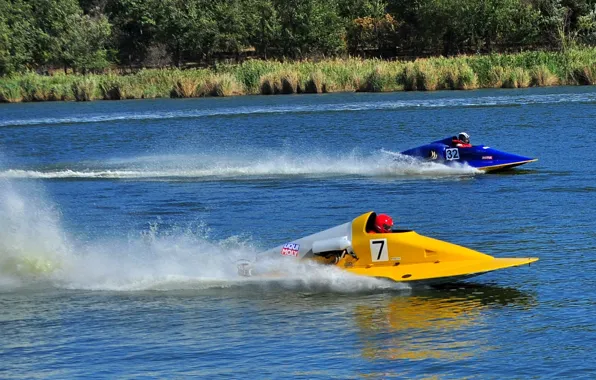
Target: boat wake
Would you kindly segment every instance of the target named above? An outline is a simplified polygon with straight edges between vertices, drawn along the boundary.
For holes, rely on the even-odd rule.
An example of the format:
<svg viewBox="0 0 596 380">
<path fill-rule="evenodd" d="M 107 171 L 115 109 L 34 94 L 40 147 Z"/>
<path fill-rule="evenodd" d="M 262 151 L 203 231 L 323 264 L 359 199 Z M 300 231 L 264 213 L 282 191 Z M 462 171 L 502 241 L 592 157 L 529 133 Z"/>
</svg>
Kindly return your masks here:
<svg viewBox="0 0 596 380">
<path fill-rule="evenodd" d="M 16 184 L 0 179 L 0 247 L 0 292 L 9 292 L 21 289 L 60 289 L 116 291 L 144 291 L 148 290 L 167 291 L 182 289 L 194 290 L 257 287 L 270 291 L 346 292 L 356 292 L 408 288 L 404 286 L 374 279 L 355 277 L 336 268 L 308 265 L 285 261 L 283 265 L 272 263 L 285 276 L 274 278 L 244 278 L 237 273 L 236 260 L 243 258 L 254 258 L 258 250 L 249 237 L 234 236 L 221 240 L 211 238 L 208 228 L 201 224 L 163 230 L 158 223 L 151 224 L 146 231 L 131 234 L 127 239 L 84 241 L 73 239 L 63 228 L 60 219 L 60 212 L 45 199 L 42 189 L 31 184 Z"/>
<path fill-rule="evenodd" d="M 10 168 L 0 171 L 0 178 L 69 179 L 111 179 L 144 180 L 246 180 L 281 178 L 307 178 L 338 177 L 391 178 L 424 177 L 435 178 L 455 176 L 471 176 L 482 173 L 476 169 L 467 165 L 455 166 L 446 166 L 442 164 L 422 161 L 387 150 L 382 149 L 368 154 L 361 154 L 355 151 L 346 155 L 317 153 L 295 155 L 272 151 L 231 155 L 207 154 L 156 156 L 149 156 L 127 159 L 96 162 L 75 163 L 58 167 L 25 169 Z"/>
</svg>

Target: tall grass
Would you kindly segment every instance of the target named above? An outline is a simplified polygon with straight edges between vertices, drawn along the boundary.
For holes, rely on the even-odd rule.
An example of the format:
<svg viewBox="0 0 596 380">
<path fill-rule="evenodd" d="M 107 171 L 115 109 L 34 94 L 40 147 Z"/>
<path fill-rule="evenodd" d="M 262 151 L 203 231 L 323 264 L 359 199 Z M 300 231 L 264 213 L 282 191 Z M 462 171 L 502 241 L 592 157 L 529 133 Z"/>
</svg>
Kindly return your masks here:
<svg viewBox="0 0 596 380">
<path fill-rule="evenodd" d="M 380 92 L 395 91 L 399 89 L 404 89 L 398 87 L 396 68 L 394 65 L 386 65 L 378 64 L 365 76 L 364 80 L 359 83 L 358 91 L 369 92 Z"/>
<path fill-rule="evenodd" d="M 538 86 L 542 87 L 547 86 L 553 86 L 558 84 L 559 80 L 550 70 L 546 65 L 540 65 L 531 69 L 530 75 L 531 75 L 532 86 Z"/>
<path fill-rule="evenodd" d="M 97 77 L 93 75 L 88 76 L 82 76 L 73 81 L 72 86 L 72 90 L 74 97 L 77 101 L 88 101 L 98 99 L 101 97 L 97 94 L 100 90 L 99 85 L 98 86 L 99 81 Z"/>
<path fill-rule="evenodd" d="M 0 101 L 4 102 L 15 103 L 23 101 L 22 87 L 16 80 L 10 79 L 0 81 Z"/>
<path fill-rule="evenodd" d="M 328 92 L 327 88 L 327 84 L 326 77 L 320 69 L 318 69 L 315 71 L 310 73 L 308 79 L 305 83 L 304 88 L 304 93 L 319 93 Z"/>
<path fill-rule="evenodd" d="M 521 88 L 531 86 L 551 86 L 560 84 L 581 85 L 596 85 L 596 48 L 569 49 L 564 52 L 525 52 L 517 54 L 495 54 L 419 59 L 413 62 L 385 61 L 377 59 L 343 58 L 329 59 L 317 62 L 309 61 L 287 62 L 252 60 L 236 65 L 219 65 L 210 69 L 179 70 L 175 69 L 156 69 L 142 70 L 130 75 L 113 72 L 97 75 L 66 75 L 44 76 L 33 73 L 25 73 L 18 76 L 0 78 L 0 102 L 67 100 L 87 101 L 97 99 L 109 100 L 178 97 L 232 96 L 247 94 L 288 94 L 363 91 L 368 92 L 399 91 L 469 90 L 477 88 Z"/>
</svg>

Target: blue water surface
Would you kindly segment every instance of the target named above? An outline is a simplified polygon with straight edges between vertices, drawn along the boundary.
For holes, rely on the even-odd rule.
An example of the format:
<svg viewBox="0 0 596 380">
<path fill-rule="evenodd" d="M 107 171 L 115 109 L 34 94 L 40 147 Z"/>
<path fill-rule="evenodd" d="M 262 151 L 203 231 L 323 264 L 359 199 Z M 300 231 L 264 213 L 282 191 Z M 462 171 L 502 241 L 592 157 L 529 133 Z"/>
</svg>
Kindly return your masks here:
<svg viewBox="0 0 596 380">
<path fill-rule="evenodd" d="M 538 89 L 458 91 L 427 93 L 343 94 L 123 101 L 113 102 L 0 104 L 0 378 L 181 378 L 595 378 L 596 300 L 596 167 L 593 163 L 596 138 L 596 87 L 560 87 Z M 299 273 L 285 281 L 239 279 L 234 262 L 276 245 L 348 221 L 369 210 L 392 214 L 396 226 L 475 249 L 497 257 L 540 257 L 540 261 L 529 266 L 498 271 L 440 289 L 418 288 L 352 276 L 327 266 Z M 461 132 L 468 131 L 473 142 L 540 160 L 501 174 L 485 174 L 467 166 L 453 167 L 398 159 L 400 151 Z"/>
</svg>

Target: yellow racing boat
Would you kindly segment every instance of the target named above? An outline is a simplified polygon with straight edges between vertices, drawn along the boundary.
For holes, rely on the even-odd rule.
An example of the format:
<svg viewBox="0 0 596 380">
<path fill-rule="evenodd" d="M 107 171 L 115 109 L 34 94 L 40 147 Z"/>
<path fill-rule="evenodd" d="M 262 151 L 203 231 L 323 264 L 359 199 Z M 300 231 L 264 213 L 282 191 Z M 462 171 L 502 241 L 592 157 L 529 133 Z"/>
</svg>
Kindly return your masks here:
<svg viewBox="0 0 596 380">
<path fill-rule="evenodd" d="M 265 258 L 279 258 L 299 260 L 311 260 L 330 265 L 334 265 L 344 270 L 357 275 L 386 279 L 398 282 L 422 283 L 431 285 L 461 280 L 496 270 L 529 264 L 538 260 L 538 258 L 498 258 L 461 246 L 421 235 L 411 230 L 393 230 L 383 233 L 374 232 L 376 212 L 368 212 L 347 223 L 283 244 L 260 254 L 254 262 L 243 260 L 238 263 L 239 274 L 250 277 L 257 272 L 258 263 Z"/>
</svg>

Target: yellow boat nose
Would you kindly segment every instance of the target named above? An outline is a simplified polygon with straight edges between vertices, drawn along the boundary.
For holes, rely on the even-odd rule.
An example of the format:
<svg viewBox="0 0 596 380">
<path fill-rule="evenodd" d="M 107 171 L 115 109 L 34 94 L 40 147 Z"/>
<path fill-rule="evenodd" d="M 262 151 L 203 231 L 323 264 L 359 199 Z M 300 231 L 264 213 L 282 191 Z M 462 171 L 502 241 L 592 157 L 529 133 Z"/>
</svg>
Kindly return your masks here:
<svg viewBox="0 0 596 380">
<path fill-rule="evenodd" d="M 476 260 L 440 261 L 389 266 L 376 266 L 372 265 L 362 268 L 348 268 L 347 270 L 355 274 L 388 279 L 399 282 L 430 281 L 441 279 L 442 282 L 453 281 L 464 278 L 468 278 L 488 272 L 501 269 L 529 264 L 538 261 L 538 258 L 493 258 L 489 256 L 489 259 L 484 258 Z"/>
</svg>

